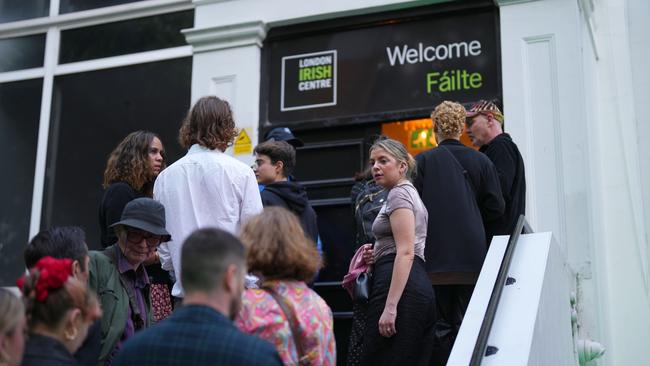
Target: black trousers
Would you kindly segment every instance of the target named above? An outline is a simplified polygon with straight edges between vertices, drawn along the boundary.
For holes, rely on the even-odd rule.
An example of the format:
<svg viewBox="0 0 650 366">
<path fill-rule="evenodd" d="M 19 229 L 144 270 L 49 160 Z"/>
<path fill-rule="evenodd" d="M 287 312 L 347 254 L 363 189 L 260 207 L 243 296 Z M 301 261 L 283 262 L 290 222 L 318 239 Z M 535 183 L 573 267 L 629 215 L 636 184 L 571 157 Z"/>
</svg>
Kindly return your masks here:
<svg viewBox="0 0 650 366">
<path fill-rule="evenodd" d="M 435 336 L 435 343 L 431 359 L 430 366 L 444 366 L 446 364 L 466 311 L 474 289 L 474 285 L 433 285 L 436 301 L 437 315 L 438 321 L 436 325 Z"/>
<path fill-rule="evenodd" d="M 416 256 L 411 269 L 407 283 L 397 306 L 396 327 L 396 334 L 388 338 L 381 336 L 378 329 L 378 322 L 385 306 L 392 276 L 395 254 L 382 257 L 375 264 L 374 268 L 372 288 L 367 310 L 366 327 L 363 339 L 363 350 L 362 365 L 396 365 L 400 366 L 411 365 L 428 365 L 434 340 L 435 311 L 435 297 L 422 260 Z"/>
<path fill-rule="evenodd" d="M 367 309 L 367 302 L 353 301 L 353 309 L 352 326 L 349 339 L 347 361 L 347 366 L 358 366 L 362 365 L 363 349 L 363 340 L 367 322 L 366 323 Z"/>
</svg>

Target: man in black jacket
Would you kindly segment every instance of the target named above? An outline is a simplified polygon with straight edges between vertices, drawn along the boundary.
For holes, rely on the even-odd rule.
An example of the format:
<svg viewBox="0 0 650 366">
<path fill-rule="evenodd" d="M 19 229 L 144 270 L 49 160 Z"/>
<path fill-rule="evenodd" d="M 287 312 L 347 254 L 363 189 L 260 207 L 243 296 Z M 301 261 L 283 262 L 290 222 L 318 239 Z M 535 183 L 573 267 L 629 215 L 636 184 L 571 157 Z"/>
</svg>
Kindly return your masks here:
<svg viewBox="0 0 650 366">
<path fill-rule="evenodd" d="M 464 128 L 466 111 L 461 104 L 445 101 L 436 107 L 431 116 L 435 133 L 439 146 L 416 156 L 417 174 L 414 184 L 427 208 L 429 215 L 425 251 L 426 267 L 435 292 L 439 317 L 446 321 L 451 327 L 451 333 L 448 337 L 450 344 L 445 348 L 438 351 L 434 356 L 441 364 L 445 363 L 465 312 L 487 252 L 484 224 L 501 216 L 505 207 L 496 170 L 491 161 L 483 154 L 463 145 L 459 140 Z"/>
<path fill-rule="evenodd" d="M 494 235 L 511 235 L 516 225 L 519 216 L 525 214 L 525 198 L 526 194 L 524 162 L 517 146 L 513 141 L 509 134 L 503 132 L 503 116 L 500 110 L 493 102 L 485 101 L 478 101 L 467 113 L 466 125 L 468 134 L 474 145 L 494 163 L 498 173 L 502 192 L 506 206 L 504 215 L 493 221 L 486 223 L 486 235 L 489 243 Z"/>
<path fill-rule="evenodd" d="M 295 166 L 295 150 L 287 141 L 275 141 L 267 141 L 256 146 L 254 151 L 256 155 L 254 170 L 258 182 L 266 187 L 260 192 L 263 206 L 282 206 L 295 213 L 300 220 L 306 235 L 317 244 L 318 238 L 317 215 L 308 200 L 305 188 L 297 182 L 288 180 Z"/>
</svg>

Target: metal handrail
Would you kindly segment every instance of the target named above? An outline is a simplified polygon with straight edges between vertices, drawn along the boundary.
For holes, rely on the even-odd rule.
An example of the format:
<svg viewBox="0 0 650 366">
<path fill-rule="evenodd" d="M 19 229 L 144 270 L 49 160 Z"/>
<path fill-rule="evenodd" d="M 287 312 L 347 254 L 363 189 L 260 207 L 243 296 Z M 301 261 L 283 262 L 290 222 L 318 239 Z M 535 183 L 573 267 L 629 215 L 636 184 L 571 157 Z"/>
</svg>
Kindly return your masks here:
<svg viewBox="0 0 650 366">
<path fill-rule="evenodd" d="M 487 343 L 499 303 L 504 286 L 505 287 L 508 276 L 508 272 L 517 243 L 521 234 L 526 234 L 534 232 L 526 220 L 525 215 L 520 215 L 515 229 L 509 239 L 506 249 L 485 314 L 474 348 L 469 366 L 479 366 L 481 363 L 488 347 Z"/>
</svg>

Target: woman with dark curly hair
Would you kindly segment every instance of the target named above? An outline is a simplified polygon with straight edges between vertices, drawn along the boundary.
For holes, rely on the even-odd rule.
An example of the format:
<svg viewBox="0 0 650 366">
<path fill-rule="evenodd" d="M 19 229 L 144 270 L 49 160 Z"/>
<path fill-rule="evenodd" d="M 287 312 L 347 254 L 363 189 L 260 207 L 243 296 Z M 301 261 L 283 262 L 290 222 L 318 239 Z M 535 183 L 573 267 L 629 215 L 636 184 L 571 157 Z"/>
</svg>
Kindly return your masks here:
<svg viewBox="0 0 650 366">
<path fill-rule="evenodd" d="M 146 131 L 135 131 L 126 136 L 110 154 L 104 174 L 103 186 L 105 190 L 100 207 L 99 215 L 101 231 L 101 244 L 105 248 L 118 242 L 115 231 L 109 227 L 121 219 L 122 212 L 127 203 L 137 198 L 144 197 L 152 198 L 154 182 L 159 173 L 166 167 L 165 160 L 165 153 L 161 140 L 155 133 Z M 151 258 L 145 261 L 146 269 L 151 284 L 151 291 L 153 316 L 155 321 L 162 320 L 170 314 L 172 309 L 170 289 L 172 285 L 168 272 L 161 268 L 158 252 L 154 251 Z"/>
<path fill-rule="evenodd" d="M 26 312 L 30 335 L 25 347 L 22 365 L 26 366 L 39 365 L 37 366 L 52 365 L 62 366 L 78 364 L 73 355 L 80 347 L 87 335 L 89 327 L 93 322 L 101 317 L 101 310 L 97 299 L 94 293 L 88 289 L 86 285 L 72 276 L 72 259 L 57 259 L 50 257 L 44 257 L 38 261 L 28 274 L 19 279 L 17 283 L 23 294 L 26 305 Z"/>
<path fill-rule="evenodd" d="M 121 219 L 122 212 L 127 203 L 136 198 L 143 197 L 152 197 L 153 185 L 155 179 L 161 170 L 165 168 L 165 157 L 163 145 L 159 137 L 154 133 L 146 131 L 135 131 L 125 137 L 111 153 L 107 162 L 104 174 L 103 186 L 105 190 L 100 207 L 99 215 L 101 232 L 101 243 L 103 247 L 107 247 L 118 242 L 114 231 L 108 227 Z"/>
</svg>

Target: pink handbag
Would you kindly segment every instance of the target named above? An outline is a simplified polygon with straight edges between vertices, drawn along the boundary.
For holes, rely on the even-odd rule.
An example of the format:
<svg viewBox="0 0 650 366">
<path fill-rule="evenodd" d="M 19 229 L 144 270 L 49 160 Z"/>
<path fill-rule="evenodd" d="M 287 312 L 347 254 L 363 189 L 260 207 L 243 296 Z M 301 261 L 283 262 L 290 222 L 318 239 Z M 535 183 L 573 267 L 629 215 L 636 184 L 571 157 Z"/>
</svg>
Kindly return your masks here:
<svg viewBox="0 0 650 366">
<path fill-rule="evenodd" d="M 363 258 L 363 245 L 357 249 L 357 250 L 350 262 L 349 269 L 348 273 L 344 277 L 342 281 L 342 285 L 347 291 L 352 298 L 354 298 L 355 288 L 357 278 L 360 274 L 368 271 L 369 267 L 365 262 Z"/>
</svg>

